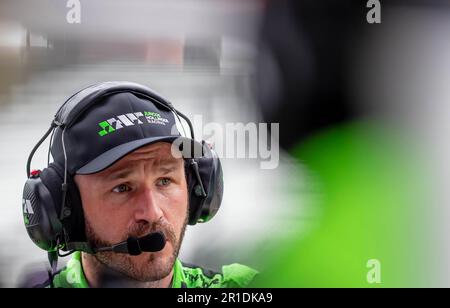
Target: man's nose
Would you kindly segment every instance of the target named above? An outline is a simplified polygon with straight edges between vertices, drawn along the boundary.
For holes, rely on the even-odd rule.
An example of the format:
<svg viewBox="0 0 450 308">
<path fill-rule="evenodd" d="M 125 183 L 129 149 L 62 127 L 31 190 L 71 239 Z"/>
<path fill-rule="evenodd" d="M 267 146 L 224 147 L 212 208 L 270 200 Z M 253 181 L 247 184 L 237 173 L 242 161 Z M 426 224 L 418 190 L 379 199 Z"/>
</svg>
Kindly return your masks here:
<svg viewBox="0 0 450 308">
<path fill-rule="evenodd" d="M 138 203 L 135 211 L 134 216 L 136 222 L 141 222 L 143 221 L 151 223 L 159 220 L 163 215 L 161 208 L 159 207 L 155 193 L 151 188 L 146 187 L 142 191 L 139 197 Z"/>
</svg>

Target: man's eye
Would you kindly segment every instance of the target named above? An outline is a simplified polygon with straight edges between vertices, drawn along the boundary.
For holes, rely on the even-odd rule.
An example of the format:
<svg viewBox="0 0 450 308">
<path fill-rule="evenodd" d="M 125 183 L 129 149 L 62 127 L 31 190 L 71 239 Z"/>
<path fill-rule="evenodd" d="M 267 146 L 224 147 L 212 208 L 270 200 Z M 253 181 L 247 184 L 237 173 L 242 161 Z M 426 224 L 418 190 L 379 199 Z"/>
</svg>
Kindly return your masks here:
<svg viewBox="0 0 450 308">
<path fill-rule="evenodd" d="M 128 185 L 124 184 L 121 184 L 117 186 L 113 189 L 113 192 L 120 193 L 122 193 L 130 191 L 131 189 Z"/>
<path fill-rule="evenodd" d="M 172 181 L 168 178 L 161 178 L 160 180 L 159 178 L 157 185 L 160 186 L 166 186 L 170 184 L 171 182 Z"/>
</svg>

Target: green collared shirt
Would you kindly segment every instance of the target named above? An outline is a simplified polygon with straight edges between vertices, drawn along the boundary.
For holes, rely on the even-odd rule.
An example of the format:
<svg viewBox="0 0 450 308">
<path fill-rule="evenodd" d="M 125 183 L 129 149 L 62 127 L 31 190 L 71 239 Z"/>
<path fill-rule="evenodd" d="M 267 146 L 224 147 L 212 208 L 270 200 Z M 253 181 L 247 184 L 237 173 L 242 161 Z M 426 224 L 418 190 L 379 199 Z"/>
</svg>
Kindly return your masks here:
<svg viewBox="0 0 450 308">
<path fill-rule="evenodd" d="M 226 265 L 222 267 L 222 272 L 218 273 L 195 266 L 183 264 L 178 258 L 174 265 L 173 277 L 171 287 L 174 288 L 239 288 L 246 287 L 253 279 L 257 273 L 255 270 L 243 265 L 235 263 L 230 265 Z M 81 252 L 75 252 L 73 256 L 65 268 L 55 275 L 53 281 L 53 286 L 57 288 L 90 288 L 84 273 L 81 262 Z"/>
</svg>

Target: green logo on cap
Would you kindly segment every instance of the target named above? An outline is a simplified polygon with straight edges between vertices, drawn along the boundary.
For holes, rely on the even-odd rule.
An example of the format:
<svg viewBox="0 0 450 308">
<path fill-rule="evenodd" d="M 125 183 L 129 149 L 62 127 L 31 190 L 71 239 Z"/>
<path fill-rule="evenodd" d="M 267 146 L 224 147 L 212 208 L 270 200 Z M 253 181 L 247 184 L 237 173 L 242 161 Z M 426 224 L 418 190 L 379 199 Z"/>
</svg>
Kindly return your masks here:
<svg viewBox="0 0 450 308">
<path fill-rule="evenodd" d="M 97 124 L 103 129 L 97 133 L 101 136 L 103 136 L 107 134 L 115 131 L 115 129 L 106 121 L 104 121 Z"/>
<path fill-rule="evenodd" d="M 151 112 L 145 111 L 144 114 L 145 117 L 150 117 L 155 119 L 159 119 L 161 118 L 160 114 L 155 112 Z"/>
<path fill-rule="evenodd" d="M 166 125 L 169 121 L 168 119 L 161 117 L 160 113 L 154 112 L 145 111 L 143 112 L 138 112 L 119 115 L 115 117 L 99 123 L 97 124 L 103 129 L 100 131 L 98 131 L 98 135 L 102 137 L 125 127 L 144 124 L 151 124 Z"/>
</svg>

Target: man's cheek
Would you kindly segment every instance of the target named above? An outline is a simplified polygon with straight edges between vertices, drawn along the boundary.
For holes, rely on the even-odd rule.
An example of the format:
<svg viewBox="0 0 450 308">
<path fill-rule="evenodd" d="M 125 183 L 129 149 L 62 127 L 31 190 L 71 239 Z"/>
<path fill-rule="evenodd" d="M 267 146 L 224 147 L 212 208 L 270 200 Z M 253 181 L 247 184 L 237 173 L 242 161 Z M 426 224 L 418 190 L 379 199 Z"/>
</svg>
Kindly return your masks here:
<svg viewBox="0 0 450 308">
<path fill-rule="evenodd" d="M 118 225 L 108 221 L 104 221 L 100 220 L 93 226 L 94 230 L 93 230 L 99 239 L 105 242 L 109 243 L 114 244 L 121 241 L 127 235 L 122 231 L 123 232 L 118 232 L 119 230 L 123 230 Z"/>
<path fill-rule="evenodd" d="M 98 208 L 102 210 L 100 210 L 95 212 L 91 221 L 94 220 L 94 224 L 96 233 L 100 235 L 103 239 L 111 241 L 121 241 L 126 236 L 127 228 L 127 224 L 121 221 L 116 213 L 110 210 Z"/>
</svg>

